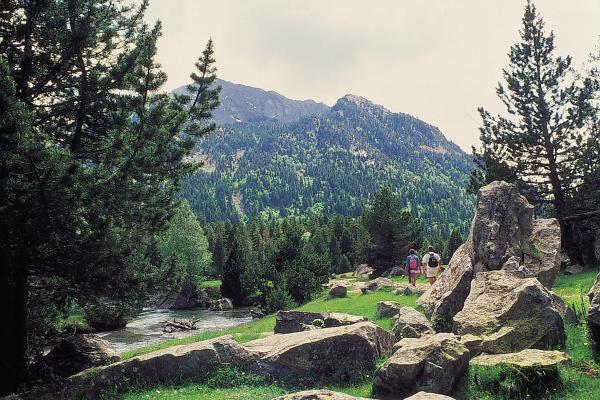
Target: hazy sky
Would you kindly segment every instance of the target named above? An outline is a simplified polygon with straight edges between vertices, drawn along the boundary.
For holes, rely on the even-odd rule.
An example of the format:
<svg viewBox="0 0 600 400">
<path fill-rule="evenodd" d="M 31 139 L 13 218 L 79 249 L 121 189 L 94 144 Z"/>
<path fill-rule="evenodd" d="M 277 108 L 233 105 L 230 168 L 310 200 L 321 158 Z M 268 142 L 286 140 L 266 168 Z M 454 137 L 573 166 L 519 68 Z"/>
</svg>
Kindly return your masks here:
<svg viewBox="0 0 600 400">
<path fill-rule="evenodd" d="M 313 99 L 330 105 L 347 93 L 360 95 L 397 112 L 409 113 L 439 127 L 446 136 L 467 150 L 478 141 L 479 116 L 476 110 L 479 105 L 496 112 L 501 109 L 495 94 L 495 87 L 507 62 L 507 53 L 511 44 L 517 41 L 525 0 L 212 0 L 152 0 L 147 17 L 149 21 L 162 20 L 163 29 L 158 58 L 169 77 L 166 89 L 170 90 L 187 82 L 194 63 L 209 37 L 213 37 L 219 77 L 226 80 L 275 91 L 294 99 Z M 547 28 L 555 31 L 558 52 L 571 54 L 577 67 L 582 65 L 596 45 L 600 34 L 600 0 L 539 0 L 535 3 L 545 19 Z"/>
</svg>

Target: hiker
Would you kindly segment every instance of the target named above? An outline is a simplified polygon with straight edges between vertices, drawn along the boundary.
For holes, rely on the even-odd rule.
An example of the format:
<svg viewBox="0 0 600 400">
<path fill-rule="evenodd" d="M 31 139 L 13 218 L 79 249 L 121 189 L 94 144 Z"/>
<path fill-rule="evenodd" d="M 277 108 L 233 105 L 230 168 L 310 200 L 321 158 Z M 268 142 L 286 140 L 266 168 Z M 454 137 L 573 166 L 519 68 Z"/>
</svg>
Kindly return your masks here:
<svg viewBox="0 0 600 400">
<path fill-rule="evenodd" d="M 419 258 L 416 254 L 416 252 L 414 249 L 410 249 L 409 254 L 406 260 L 406 274 L 409 278 L 409 283 L 415 286 L 416 284 L 416 279 L 420 269 L 419 266 Z"/>
<path fill-rule="evenodd" d="M 428 253 L 423 257 L 422 261 L 422 265 L 426 270 L 426 276 L 428 277 L 430 285 L 432 285 L 435 283 L 437 276 L 441 271 L 441 258 L 438 254 L 434 252 L 433 246 L 428 246 Z"/>
</svg>

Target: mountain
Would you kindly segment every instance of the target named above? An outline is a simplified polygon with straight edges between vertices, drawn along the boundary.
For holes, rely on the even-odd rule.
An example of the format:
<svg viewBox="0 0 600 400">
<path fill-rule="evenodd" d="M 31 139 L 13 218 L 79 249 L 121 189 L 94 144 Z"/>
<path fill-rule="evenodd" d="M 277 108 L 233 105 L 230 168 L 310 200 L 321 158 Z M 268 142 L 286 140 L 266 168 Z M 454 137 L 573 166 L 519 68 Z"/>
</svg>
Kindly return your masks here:
<svg viewBox="0 0 600 400">
<path fill-rule="evenodd" d="M 329 108 L 327 105 L 310 100 L 294 100 L 287 98 L 276 92 L 233 83 L 216 78 L 215 85 L 221 86 L 220 100 L 221 104 L 213 114 L 213 119 L 220 124 L 243 123 L 252 123 L 269 121 L 286 123 L 296 121 L 303 116 L 324 114 Z M 186 94 L 186 86 L 182 86 L 174 90 L 175 93 Z"/>
<path fill-rule="evenodd" d="M 182 193 L 200 218 L 211 221 L 274 215 L 280 216 L 331 213 L 357 216 L 382 184 L 388 184 L 397 191 L 403 204 L 423 220 L 423 225 L 427 234 L 447 236 L 454 226 L 466 232 L 475 200 L 465 190 L 472 159 L 456 145 L 446 139 L 439 129 L 407 114 L 394 113 L 359 96 L 346 95 L 325 111 L 307 115 L 291 121 L 264 118 L 256 122 L 240 122 L 222 125 L 217 132 L 206 137 L 199 145 L 195 157 L 205 162 L 202 170 L 182 182 Z M 258 109 L 264 109 L 260 105 L 252 103 Z"/>
</svg>

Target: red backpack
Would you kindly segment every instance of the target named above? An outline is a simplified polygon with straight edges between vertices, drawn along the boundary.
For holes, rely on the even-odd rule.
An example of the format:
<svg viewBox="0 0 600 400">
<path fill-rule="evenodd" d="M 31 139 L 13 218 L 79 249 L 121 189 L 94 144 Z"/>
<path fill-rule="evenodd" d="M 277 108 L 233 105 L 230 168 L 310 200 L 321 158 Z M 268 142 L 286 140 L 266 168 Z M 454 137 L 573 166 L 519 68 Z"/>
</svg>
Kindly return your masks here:
<svg viewBox="0 0 600 400">
<path fill-rule="evenodd" d="M 408 258 L 408 266 L 409 270 L 418 270 L 418 260 L 416 256 L 412 255 L 411 254 Z"/>
</svg>

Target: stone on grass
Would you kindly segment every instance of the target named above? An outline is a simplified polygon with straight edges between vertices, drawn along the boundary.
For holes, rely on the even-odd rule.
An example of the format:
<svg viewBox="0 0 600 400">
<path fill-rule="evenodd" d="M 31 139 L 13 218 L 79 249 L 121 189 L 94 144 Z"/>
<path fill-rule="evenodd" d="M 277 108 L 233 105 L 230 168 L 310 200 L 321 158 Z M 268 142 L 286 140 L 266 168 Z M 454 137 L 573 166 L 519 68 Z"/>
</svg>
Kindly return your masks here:
<svg viewBox="0 0 600 400">
<path fill-rule="evenodd" d="M 516 353 L 494 354 L 487 354 L 478 356 L 471 359 L 470 365 L 483 366 L 489 366 L 506 365 L 521 369 L 531 368 L 536 369 L 546 369 L 551 368 L 555 369 L 559 365 L 568 361 L 569 357 L 563 352 L 554 350 L 554 351 L 534 349 L 527 349 Z"/>
<path fill-rule="evenodd" d="M 348 292 L 347 286 L 341 285 L 334 285 L 329 291 L 329 297 L 334 298 L 342 298 L 347 296 L 347 290 Z"/>
<path fill-rule="evenodd" d="M 366 278 L 368 279 L 370 276 L 375 270 L 372 268 L 367 265 L 369 264 L 359 264 L 353 274 L 351 274 L 355 277 Z"/>
<path fill-rule="evenodd" d="M 401 307 L 398 314 L 393 317 L 393 326 L 392 331 L 397 340 L 400 340 L 404 338 L 418 338 L 424 335 L 430 335 L 434 333 L 430 323 L 423 314 L 411 307 Z"/>
<path fill-rule="evenodd" d="M 349 314 L 343 313 L 326 313 L 323 320 L 325 329 L 326 328 L 344 326 L 368 321 L 368 318 L 361 316 L 357 316 Z"/>
<path fill-rule="evenodd" d="M 286 334 L 321 328 L 342 326 L 367 321 L 366 317 L 353 315 L 342 313 L 324 313 L 296 311 L 279 311 L 276 315 L 276 322 L 274 330 L 275 333 Z"/>
<path fill-rule="evenodd" d="M 376 291 L 380 289 L 389 287 L 393 287 L 393 282 L 388 278 L 384 278 L 380 277 L 366 282 L 360 289 L 363 294 L 367 294 Z"/>
<path fill-rule="evenodd" d="M 377 304 L 376 314 L 377 318 L 390 318 L 398 314 L 402 306 L 398 302 L 392 301 L 379 301 Z"/>
<path fill-rule="evenodd" d="M 115 349 L 110 343 L 96 335 L 92 334 L 80 334 L 61 339 L 51 350 L 45 358 L 46 361 L 52 369 L 53 373 L 65 377 L 69 376 L 89 368 L 103 365 L 118 361 L 119 357 Z"/>
<path fill-rule="evenodd" d="M 539 348 L 544 349 L 563 344 L 565 340 L 564 324 L 561 316 L 555 306 L 552 294 L 535 278 L 521 279 L 506 271 L 480 272 L 472 283 L 471 291 L 465 302 L 464 307 L 454 318 L 454 333 L 461 336 L 469 334 L 481 337 L 480 351 L 487 353 L 510 353 L 529 348 Z"/>
<path fill-rule="evenodd" d="M 146 385 L 169 384 L 179 381 L 198 379 L 223 366 L 246 366 L 254 361 L 255 356 L 235 341 L 232 336 L 224 336 L 218 338 L 186 345 L 175 346 L 142 355 L 106 366 L 91 369 L 72 376 L 65 383 L 62 394 L 62 399 L 97 399 L 102 392 L 118 389 L 123 384 L 131 385 L 140 384 Z"/>
<path fill-rule="evenodd" d="M 598 344 L 600 343 L 600 274 L 597 274 L 595 282 L 588 293 L 590 304 L 585 317 L 590 329 L 592 335 L 592 339 Z"/>
<path fill-rule="evenodd" d="M 246 343 L 244 347 L 258 358 L 258 363 L 255 369 L 256 373 L 285 377 L 325 377 L 332 382 L 341 383 L 361 379 L 367 374 L 373 371 L 377 359 L 391 354 L 394 341 L 393 335 L 380 327 L 370 322 L 363 322 L 351 325 L 286 334 L 278 334 Z"/>
<path fill-rule="evenodd" d="M 580 274 L 583 272 L 583 268 L 581 265 L 577 264 L 573 265 L 571 265 L 566 267 L 564 271 L 564 274 L 567 275 L 575 275 Z"/>
<path fill-rule="evenodd" d="M 391 277 L 400 276 L 404 276 L 405 272 L 405 269 L 400 266 L 395 266 L 393 267 L 388 269 L 381 274 L 382 277 L 391 278 Z"/>
<path fill-rule="evenodd" d="M 422 391 L 440 394 L 447 394 L 452 392 L 466 373 L 469 361 L 469 351 L 453 334 L 443 333 L 416 339 L 403 339 L 397 345 L 398 349 L 376 372 L 373 385 L 373 393 L 377 396 L 403 398 Z"/>
<path fill-rule="evenodd" d="M 328 390 L 308 390 L 278 397 L 272 400 L 367 400 L 366 398 L 351 396 L 343 393 L 335 392 Z"/>
</svg>

